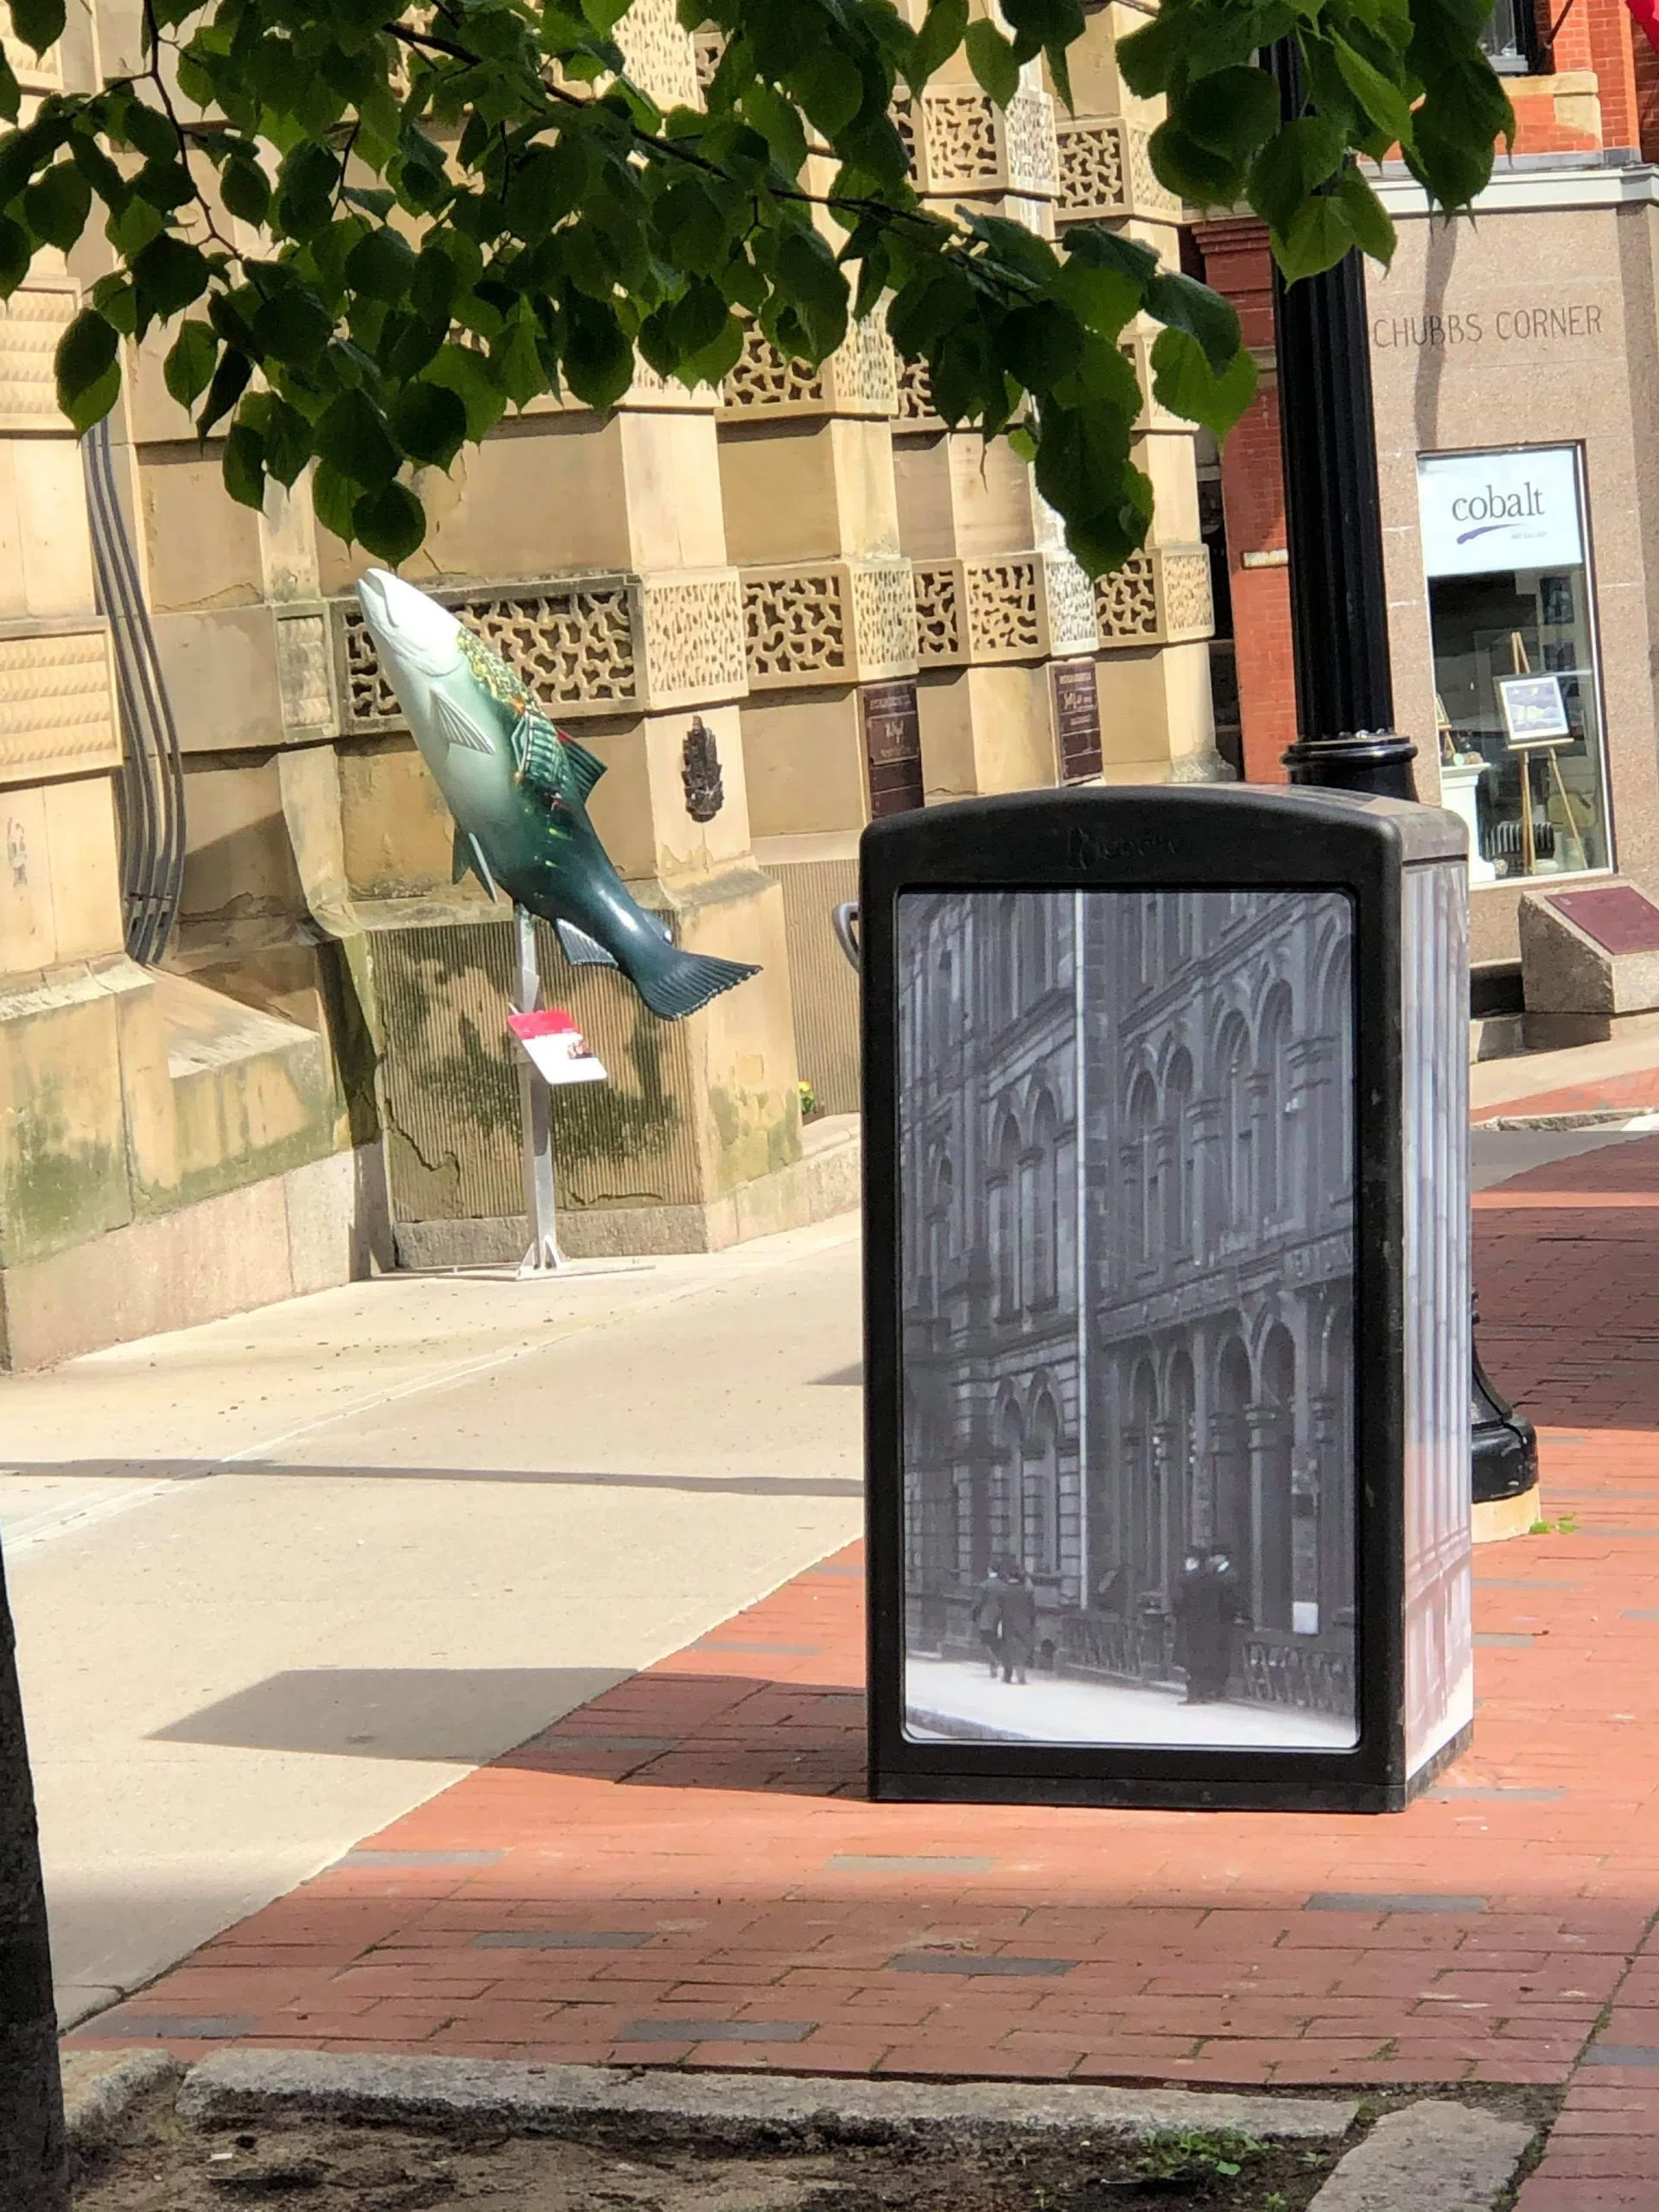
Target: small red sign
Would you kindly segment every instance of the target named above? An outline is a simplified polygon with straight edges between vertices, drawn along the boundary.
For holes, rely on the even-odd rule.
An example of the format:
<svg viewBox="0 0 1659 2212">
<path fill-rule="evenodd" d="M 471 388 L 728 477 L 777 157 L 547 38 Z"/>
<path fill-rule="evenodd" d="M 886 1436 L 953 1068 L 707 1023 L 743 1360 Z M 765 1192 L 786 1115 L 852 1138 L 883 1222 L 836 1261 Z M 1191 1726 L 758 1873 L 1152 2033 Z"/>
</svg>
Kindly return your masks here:
<svg viewBox="0 0 1659 2212">
<path fill-rule="evenodd" d="M 550 1086 L 606 1080 L 607 1071 L 596 1056 L 588 1048 L 572 1016 L 565 1009 L 550 1008 L 530 1013 L 508 1013 L 507 1026 L 521 1051 Z"/>
</svg>

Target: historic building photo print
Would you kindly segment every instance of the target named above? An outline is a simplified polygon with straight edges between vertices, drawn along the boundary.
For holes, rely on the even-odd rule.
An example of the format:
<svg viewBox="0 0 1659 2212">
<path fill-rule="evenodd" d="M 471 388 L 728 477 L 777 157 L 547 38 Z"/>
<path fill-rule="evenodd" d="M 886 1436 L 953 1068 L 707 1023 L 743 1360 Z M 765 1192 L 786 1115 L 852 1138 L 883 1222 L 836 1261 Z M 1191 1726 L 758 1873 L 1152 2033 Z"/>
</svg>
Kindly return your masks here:
<svg viewBox="0 0 1659 2212">
<path fill-rule="evenodd" d="M 909 893 L 899 909 L 906 1732 L 913 1739 L 1339 1749 L 1357 1741 L 1353 1397 L 1354 1092 L 1350 905 L 1334 892 Z"/>
</svg>

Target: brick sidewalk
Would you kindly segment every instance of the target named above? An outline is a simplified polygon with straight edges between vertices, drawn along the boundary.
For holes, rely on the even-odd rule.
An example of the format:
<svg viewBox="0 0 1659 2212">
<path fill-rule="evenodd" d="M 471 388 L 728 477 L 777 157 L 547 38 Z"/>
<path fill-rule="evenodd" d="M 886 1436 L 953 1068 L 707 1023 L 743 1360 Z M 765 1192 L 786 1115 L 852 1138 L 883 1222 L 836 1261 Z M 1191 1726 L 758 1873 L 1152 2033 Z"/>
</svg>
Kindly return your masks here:
<svg viewBox="0 0 1659 2212">
<path fill-rule="evenodd" d="M 1071 1809 L 873 1806 L 862 1799 L 861 1586 L 855 1550 L 824 1562 L 710 1635 L 463 1780 L 68 2040 L 79 2046 L 143 2037 L 191 2056 L 228 2042 L 607 2063 L 1231 2084 L 1537 2082 L 1565 2086 L 1566 2111 L 1519 2212 L 1578 2212 L 1659 2200 L 1659 1834 L 1653 1748 L 1659 1708 L 1659 1138 L 1557 1162 L 1482 1196 L 1477 1217 L 1486 1358 L 1544 1428 L 1547 1510 L 1576 1527 L 1481 1551 L 1476 1573 L 1479 1688 L 1476 1746 L 1431 1797 L 1397 1818 L 1154 1814 Z"/>
</svg>

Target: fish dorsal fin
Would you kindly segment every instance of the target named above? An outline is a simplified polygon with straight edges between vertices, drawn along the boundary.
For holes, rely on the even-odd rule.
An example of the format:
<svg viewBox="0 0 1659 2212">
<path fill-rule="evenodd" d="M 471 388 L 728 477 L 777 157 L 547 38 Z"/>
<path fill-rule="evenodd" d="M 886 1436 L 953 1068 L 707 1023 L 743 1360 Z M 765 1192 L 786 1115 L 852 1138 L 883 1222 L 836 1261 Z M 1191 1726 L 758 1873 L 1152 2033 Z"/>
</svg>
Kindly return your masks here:
<svg viewBox="0 0 1659 2212">
<path fill-rule="evenodd" d="M 605 965 L 614 967 L 617 963 L 613 955 L 589 936 L 568 922 L 556 918 L 554 927 L 567 961 L 573 966 Z"/>
<path fill-rule="evenodd" d="M 487 755 L 493 750 L 488 737 L 446 693 L 440 690 L 434 693 L 436 717 L 442 733 L 450 746 Z"/>
<path fill-rule="evenodd" d="M 497 896 L 496 887 L 486 861 L 475 836 L 457 826 L 454 839 L 452 881 L 458 883 L 469 870 L 475 876 L 493 899 Z"/>
</svg>

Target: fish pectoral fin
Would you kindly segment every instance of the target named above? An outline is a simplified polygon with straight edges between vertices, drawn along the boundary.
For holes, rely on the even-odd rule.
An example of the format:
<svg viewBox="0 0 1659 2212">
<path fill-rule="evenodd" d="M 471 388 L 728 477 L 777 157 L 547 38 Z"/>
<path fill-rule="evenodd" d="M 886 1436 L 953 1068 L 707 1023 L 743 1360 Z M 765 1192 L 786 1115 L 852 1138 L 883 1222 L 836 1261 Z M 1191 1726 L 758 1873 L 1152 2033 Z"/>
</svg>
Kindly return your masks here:
<svg viewBox="0 0 1659 2212">
<path fill-rule="evenodd" d="M 566 921 L 556 918 L 553 925 L 566 960 L 573 966 L 603 965 L 614 967 L 618 964 L 612 954 L 588 935 Z"/>
<path fill-rule="evenodd" d="M 555 728 L 542 714 L 532 710 L 522 715 L 512 734 L 519 772 L 524 779 L 548 795 L 563 794 L 573 784 L 577 796 L 584 801 L 605 770 L 605 764 L 572 738 Z"/>
<path fill-rule="evenodd" d="M 475 836 L 457 826 L 454 840 L 452 882 L 459 883 L 466 873 L 472 872 L 493 899 L 497 896 L 497 889 L 486 861 Z"/>
<path fill-rule="evenodd" d="M 442 735 L 451 746 L 489 755 L 493 749 L 487 735 L 442 690 L 434 692 L 436 721 Z"/>
</svg>

